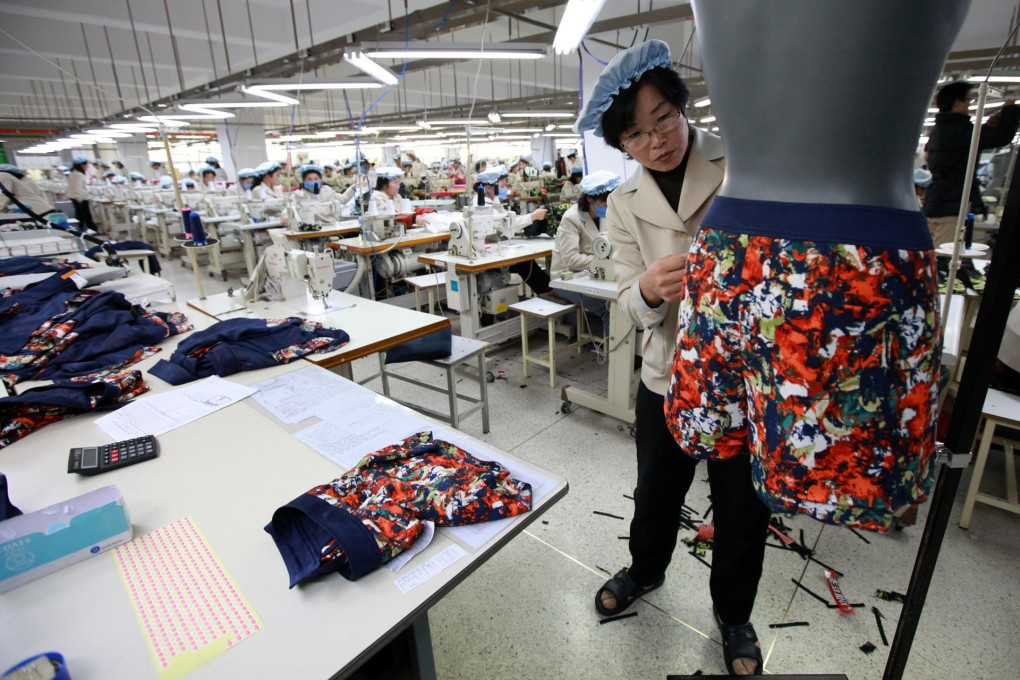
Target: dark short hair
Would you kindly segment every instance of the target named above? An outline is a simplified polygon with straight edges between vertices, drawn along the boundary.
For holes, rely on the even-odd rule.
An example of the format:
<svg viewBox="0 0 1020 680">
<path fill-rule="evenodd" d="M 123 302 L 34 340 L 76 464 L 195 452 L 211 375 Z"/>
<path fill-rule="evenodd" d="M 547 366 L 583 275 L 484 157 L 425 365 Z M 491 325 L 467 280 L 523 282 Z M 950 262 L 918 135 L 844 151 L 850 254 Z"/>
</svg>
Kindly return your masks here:
<svg viewBox="0 0 1020 680">
<path fill-rule="evenodd" d="M 623 133 L 634 125 L 636 96 L 642 86 L 649 85 L 656 87 L 668 101 L 676 106 L 686 118 L 686 107 L 690 94 L 688 87 L 676 71 L 660 66 L 648 70 L 632 85 L 615 96 L 612 103 L 602 116 L 601 122 L 604 141 L 610 146 L 620 151 L 624 151 L 620 138 Z"/>
<path fill-rule="evenodd" d="M 940 89 L 936 95 L 936 104 L 939 112 L 950 112 L 956 101 L 967 100 L 973 87 L 972 84 L 966 81 L 955 81 L 947 84 Z"/>
<path fill-rule="evenodd" d="M 383 176 L 379 175 L 377 178 L 375 190 L 383 191 L 386 188 L 390 181 L 391 180 Z"/>
<path fill-rule="evenodd" d="M 598 194 L 588 194 L 582 192 L 577 202 L 578 209 L 583 212 L 588 212 L 593 201 L 608 199 L 609 192 Z"/>
</svg>

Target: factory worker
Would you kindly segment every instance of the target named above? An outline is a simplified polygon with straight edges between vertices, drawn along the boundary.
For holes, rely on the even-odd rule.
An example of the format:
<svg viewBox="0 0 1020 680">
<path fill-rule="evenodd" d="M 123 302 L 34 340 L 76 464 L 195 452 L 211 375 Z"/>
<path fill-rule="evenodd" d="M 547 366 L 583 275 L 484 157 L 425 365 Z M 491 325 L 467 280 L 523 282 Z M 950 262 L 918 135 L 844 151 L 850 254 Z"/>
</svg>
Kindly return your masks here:
<svg viewBox="0 0 1020 680">
<path fill-rule="evenodd" d="M 556 175 L 553 167 L 553 163 L 549 161 L 545 161 L 543 164 L 542 170 L 539 177 L 543 180 L 550 179 L 555 179 Z"/>
<path fill-rule="evenodd" d="M 394 166 L 383 166 L 377 170 L 377 178 L 375 188 L 371 195 L 371 200 L 377 213 L 386 213 L 391 211 L 391 205 L 395 211 L 396 200 L 399 195 L 401 183 L 404 174 L 402 170 Z"/>
<path fill-rule="evenodd" d="M 508 267 L 511 272 L 518 274 L 535 294 L 557 301 L 562 301 L 553 292 L 550 286 L 550 276 L 534 261 L 514 263 Z M 477 185 L 484 189 L 484 198 L 486 205 L 500 206 L 497 188 L 500 182 L 505 182 L 506 171 L 502 165 L 492 169 L 476 175 Z M 539 208 L 527 215 L 517 216 L 514 224 L 515 230 L 519 230 L 531 224 L 536 220 L 544 219 L 548 210 L 544 208 Z"/>
<path fill-rule="evenodd" d="M 280 164 L 272 161 L 265 161 L 255 168 L 259 180 L 253 191 L 254 197 L 259 200 L 278 199 L 282 199 L 285 197 L 284 190 L 281 184 L 281 168 Z"/>
<path fill-rule="evenodd" d="M 199 184 L 193 179 L 189 177 L 186 177 L 179 180 L 179 186 L 182 191 L 194 191 L 199 189 Z"/>
<path fill-rule="evenodd" d="M 405 186 L 412 188 L 417 188 L 420 182 L 420 177 L 414 175 L 413 162 L 409 159 L 405 159 L 400 164 L 401 170 L 403 171 L 405 179 Z"/>
<path fill-rule="evenodd" d="M 141 172 L 133 171 L 129 173 L 129 178 L 131 181 L 133 187 L 139 188 L 144 187 L 146 184 L 145 176 Z"/>
<path fill-rule="evenodd" d="M 114 159 L 112 162 L 113 169 L 115 173 L 119 176 L 127 177 L 127 173 L 128 174 L 124 165 L 120 160 Z"/>
<path fill-rule="evenodd" d="M 571 170 L 569 178 L 563 185 L 560 195 L 560 200 L 574 202 L 579 196 L 581 191 L 579 185 L 583 176 L 583 168 L 580 166 L 573 166 Z"/>
<path fill-rule="evenodd" d="M 207 166 L 214 169 L 216 181 L 221 181 L 225 183 L 229 181 L 226 171 L 221 166 L 219 161 L 216 157 L 210 156 L 205 159 Z M 205 182 L 203 179 L 203 185 Z"/>
<path fill-rule="evenodd" d="M 157 184 L 163 173 L 163 164 L 158 161 L 149 161 L 149 178 L 153 184 Z"/>
<path fill-rule="evenodd" d="M 76 156 L 73 161 L 67 181 L 66 197 L 72 201 L 75 209 L 75 216 L 81 228 L 92 230 L 96 230 L 96 226 L 93 220 L 86 187 L 86 174 L 89 163 L 85 156 Z"/>
<path fill-rule="evenodd" d="M 325 171 L 323 167 L 315 164 L 307 164 L 302 166 L 297 170 L 301 180 L 301 183 L 297 191 L 298 197 L 305 198 L 314 198 L 321 201 L 327 202 L 333 200 L 336 196 L 336 192 L 329 186 L 324 184 L 323 177 Z"/>
<path fill-rule="evenodd" d="M 426 166 L 414 153 L 408 152 L 408 157 L 412 162 L 412 173 L 417 179 L 419 183 L 426 177 Z"/>
<path fill-rule="evenodd" d="M 556 233 L 556 247 L 553 253 L 551 267 L 552 276 L 558 277 L 591 269 L 594 258 L 592 248 L 594 239 L 605 231 L 608 200 L 609 194 L 623 182 L 621 176 L 606 170 L 599 170 L 585 176 L 580 183 L 581 193 L 577 203 L 569 208 L 563 215 Z M 608 334 L 609 320 L 609 308 L 606 300 L 589 297 L 573 291 L 560 290 L 557 295 L 578 305 L 588 312 L 600 316 L 603 324 L 602 332 L 603 338 Z"/>
<path fill-rule="evenodd" d="M 256 171 L 252 168 L 243 168 L 238 171 L 239 188 L 245 193 L 247 198 L 250 200 L 251 196 L 251 192 L 255 183 L 257 175 Z"/>
<path fill-rule="evenodd" d="M 346 190 L 354 183 L 356 174 L 356 166 L 353 161 L 347 160 L 342 166 L 341 172 L 338 176 L 338 189 L 342 191 Z"/>
<path fill-rule="evenodd" d="M 9 164 L 0 164 L 0 181 L 6 192 L 0 192 L 0 212 L 5 212 L 13 202 L 7 195 L 6 191 L 10 193 L 21 203 L 40 216 L 54 211 L 54 207 L 45 196 L 43 192 L 27 173 L 19 167 Z"/>
<path fill-rule="evenodd" d="M 111 180 L 117 175 L 113 170 L 106 170 L 102 175 L 103 180 L 105 184 L 111 184 Z"/>
<path fill-rule="evenodd" d="M 218 173 L 216 168 L 209 165 L 202 168 L 201 173 L 201 184 L 204 191 L 215 191 L 216 188 L 215 183 L 218 178 Z"/>
<path fill-rule="evenodd" d="M 454 184 L 462 184 L 466 181 L 463 176 L 463 171 L 459 159 L 452 159 L 449 168 L 449 177 L 453 180 Z"/>
<path fill-rule="evenodd" d="M 323 166 L 324 172 L 322 179 L 323 184 L 335 190 L 339 187 L 339 179 L 332 164 L 327 164 Z"/>
</svg>

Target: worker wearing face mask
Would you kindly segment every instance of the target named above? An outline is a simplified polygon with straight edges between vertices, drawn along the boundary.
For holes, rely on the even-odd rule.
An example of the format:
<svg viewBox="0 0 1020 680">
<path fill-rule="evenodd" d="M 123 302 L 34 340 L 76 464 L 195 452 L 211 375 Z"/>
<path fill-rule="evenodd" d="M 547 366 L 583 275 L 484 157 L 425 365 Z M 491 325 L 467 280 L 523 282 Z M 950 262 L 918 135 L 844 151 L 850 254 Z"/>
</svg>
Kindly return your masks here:
<svg viewBox="0 0 1020 680">
<path fill-rule="evenodd" d="M 334 222 L 333 201 L 337 196 L 336 192 L 322 182 L 324 169 L 320 166 L 315 164 L 307 164 L 299 167 L 298 172 L 301 182 L 294 195 L 298 203 L 298 210 L 304 222 L 321 225 Z M 310 201 L 314 204 L 310 210 L 306 209 Z"/>
<path fill-rule="evenodd" d="M 585 176 L 580 183 L 581 193 L 577 203 L 569 208 L 563 215 L 556 233 L 556 247 L 552 255 L 551 274 L 558 277 L 591 269 L 593 261 L 593 240 L 605 231 L 608 199 L 610 193 L 622 183 L 622 177 L 606 170 L 599 170 Z M 608 334 L 609 310 L 605 300 L 589 297 L 573 291 L 559 290 L 557 295 L 578 305 L 587 312 L 600 316 L 603 324 L 602 335 Z"/>
<path fill-rule="evenodd" d="M 257 175 L 256 171 L 252 168 L 243 168 L 238 171 L 239 187 L 249 201 L 252 197 L 252 193 Z"/>
</svg>

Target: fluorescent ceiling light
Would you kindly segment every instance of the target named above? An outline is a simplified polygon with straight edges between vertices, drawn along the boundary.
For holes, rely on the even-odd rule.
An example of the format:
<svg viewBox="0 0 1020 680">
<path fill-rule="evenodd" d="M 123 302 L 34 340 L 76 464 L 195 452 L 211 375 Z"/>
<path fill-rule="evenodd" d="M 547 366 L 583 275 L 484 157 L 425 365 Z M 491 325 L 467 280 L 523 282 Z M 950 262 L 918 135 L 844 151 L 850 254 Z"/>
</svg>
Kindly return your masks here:
<svg viewBox="0 0 1020 680">
<path fill-rule="evenodd" d="M 432 128 L 432 125 L 428 121 L 424 120 L 419 120 L 415 122 L 417 126 L 422 129 L 428 130 Z"/>
<path fill-rule="evenodd" d="M 929 113 L 937 113 L 939 112 L 938 108 L 928 108 L 927 111 Z"/>
<path fill-rule="evenodd" d="M 574 129 L 572 124 L 567 124 L 565 125 L 555 125 L 556 129 L 566 129 L 570 130 Z"/>
<path fill-rule="evenodd" d="M 994 103 L 985 102 L 984 109 L 986 110 L 1003 106 L 1005 102 L 992 102 Z M 977 104 L 968 106 L 970 110 L 977 110 Z"/>
<path fill-rule="evenodd" d="M 373 89 L 383 87 L 380 83 L 368 79 L 353 78 L 344 80 L 330 81 L 317 81 L 298 83 L 291 81 L 270 81 L 266 82 L 260 81 L 242 88 L 243 92 L 254 94 L 269 92 L 304 91 L 350 89 Z"/>
<path fill-rule="evenodd" d="M 86 133 L 109 138 L 129 138 L 133 136 L 129 133 L 105 129 L 91 129 L 86 131 Z"/>
<path fill-rule="evenodd" d="M 501 117 L 498 112 L 492 111 L 487 116 L 490 123 L 496 124 L 501 122 Z"/>
<path fill-rule="evenodd" d="M 344 53 L 344 60 L 367 75 L 374 78 L 388 85 L 396 85 L 399 81 L 398 77 L 385 67 L 373 61 L 362 53 Z"/>
<path fill-rule="evenodd" d="M 547 125 L 546 124 L 545 130 L 546 132 L 550 132 L 555 129 L 556 129 L 556 125 L 551 123 Z"/>
<path fill-rule="evenodd" d="M 491 49 L 480 48 L 476 45 L 461 45 L 446 43 L 424 43 L 412 44 L 405 47 L 404 43 L 379 43 L 374 46 L 361 46 L 366 57 L 382 59 L 539 59 L 546 55 L 546 46 L 537 44 L 511 43 L 498 43 Z"/>
<path fill-rule="evenodd" d="M 566 54 L 577 49 L 585 35 L 603 7 L 605 0 L 569 0 L 567 6 L 561 19 L 554 39 L 553 48 L 557 54 Z"/>
<path fill-rule="evenodd" d="M 555 111 L 525 111 L 523 112 L 505 112 L 501 114 L 503 117 L 510 118 L 575 118 L 578 114 L 573 112 Z"/>
<path fill-rule="evenodd" d="M 468 125 L 487 126 L 490 122 L 485 119 L 448 119 L 446 120 L 435 120 L 427 121 L 434 126 L 459 126 Z"/>
<path fill-rule="evenodd" d="M 701 118 L 699 122 L 704 123 L 708 123 L 713 122 L 716 120 L 716 116 L 712 115 L 708 116 L 706 116 Z"/>
<path fill-rule="evenodd" d="M 693 106 L 696 108 L 701 108 L 707 106 L 711 104 L 711 100 L 708 98 L 704 98 L 694 102 Z"/>
<path fill-rule="evenodd" d="M 989 83 L 1020 83 L 1020 76 L 994 76 L 994 75 L 987 79 Z M 980 76 L 979 76 L 967 78 L 968 82 L 977 83 L 985 82 L 985 78 Z"/>
</svg>

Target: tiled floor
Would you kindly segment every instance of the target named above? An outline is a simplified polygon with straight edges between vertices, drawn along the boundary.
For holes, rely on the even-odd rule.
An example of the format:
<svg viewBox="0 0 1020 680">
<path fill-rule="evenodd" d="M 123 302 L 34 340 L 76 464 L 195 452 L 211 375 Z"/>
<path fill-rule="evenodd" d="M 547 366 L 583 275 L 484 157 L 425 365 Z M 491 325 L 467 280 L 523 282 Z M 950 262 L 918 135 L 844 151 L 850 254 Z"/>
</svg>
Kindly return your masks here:
<svg viewBox="0 0 1020 680">
<path fill-rule="evenodd" d="M 719 636 L 712 622 L 707 585 L 709 570 L 679 546 L 664 586 L 633 607 L 638 616 L 600 626 L 593 605 L 594 592 L 611 573 L 628 564 L 627 536 L 635 472 L 633 440 L 622 423 L 581 408 L 562 414 L 558 388 L 570 382 L 598 392 L 606 389 L 606 371 L 591 352 L 563 357 L 557 389 L 549 389 L 546 369 L 535 368 L 530 379 L 523 379 L 519 343 L 491 351 L 490 370 L 504 369 L 508 379 L 488 384 L 492 410 L 491 431 L 482 436 L 480 413 L 461 424 L 464 431 L 567 477 L 571 492 L 542 518 L 469 577 L 430 612 L 438 678 L 663 678 L 668 674 L 724 674 Z M 769 548 L 753 617 L 766 657 L 767 673 L 844 673 L 853 680 L 881 678 L 889 649 L 882 642 L 870 607 L 879 607 L 891 642 L 899 616 L 899 605 L 875 598 L 876 589 L 906 592 L 928 505 L 924 505 L 918 526 L 881 536 L 867 534 L 867 543 L 852 532 L 799 517 L 785 519 L 796 539 L 801 531 L 819 559 L 844 573 L 841 585 L 849 600 L 867 605 L 852 616 L 839 615 L 793 586 L 793 577 L 828 599 L 822 568 L 788 551 Z M 965 474 L 904 677 L 918 680 L 941 678 L 1020 678 L 1020 646 L 1015 625 L 1020 618 L 1016 588 L 1020 582 L 1020 517 L 986 506 L 977 506 L 970 530 L 961 530 L 956 524 L 970 472 Z M 191 271 L 173 263 L 164 265 L 181 301 L 196 294 Z M 703 470 L 688 495 L 687 505 L 705 511 L 708 489 Z M 985 477 L 988 490 L 1003 483 L 1002 455 L 994 456 Z M 441 371 L 412 363 L 401 370 L 440 380 Z M 374 370 L 374 358 L 355 364 L 356 379 Z M 809 626 L 770 630 L 769 623 L 804 620 Z M 238 283 L 204 279 L 209 293 Z M 419 398 L 412 386 L 397 384 L 395 395 Z M 593 514 L 594 509 L 628 518 L 623 521 Z M 858 649 L 868 641 L 878 647 L 869 655 Z M 532 339 L 538 345 L 545 333 L 534 333 Z M 461 389 L 471 389 L 466 376 Z"/>
</svg>

